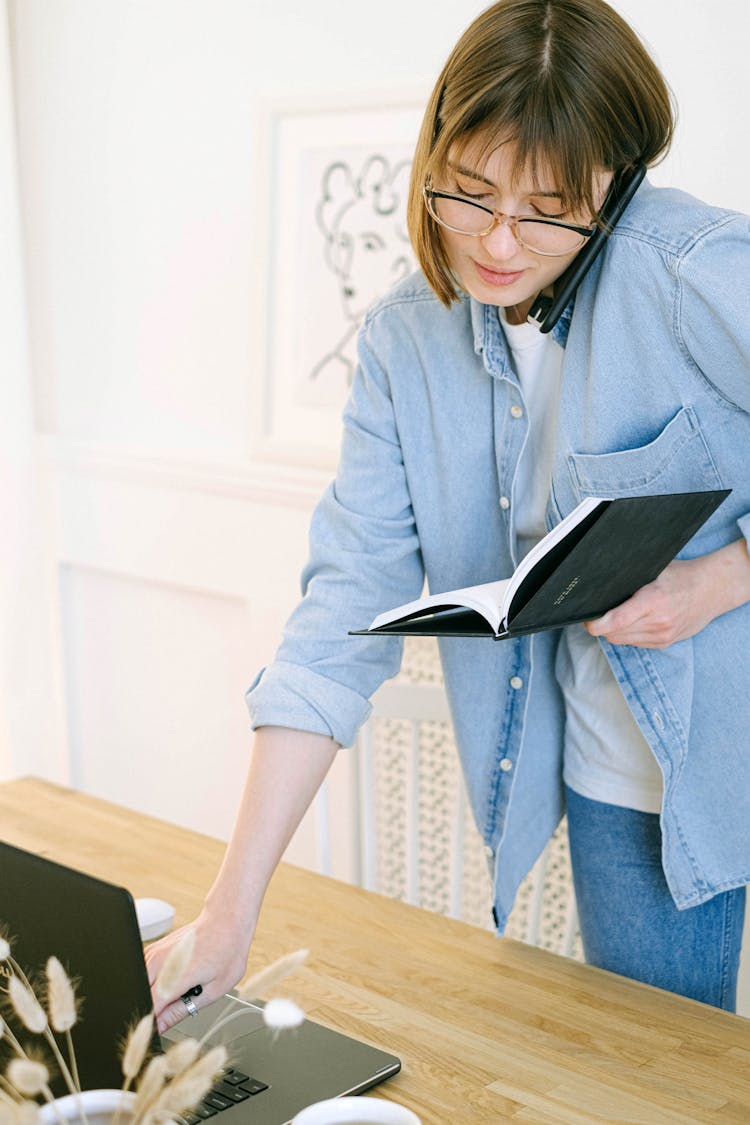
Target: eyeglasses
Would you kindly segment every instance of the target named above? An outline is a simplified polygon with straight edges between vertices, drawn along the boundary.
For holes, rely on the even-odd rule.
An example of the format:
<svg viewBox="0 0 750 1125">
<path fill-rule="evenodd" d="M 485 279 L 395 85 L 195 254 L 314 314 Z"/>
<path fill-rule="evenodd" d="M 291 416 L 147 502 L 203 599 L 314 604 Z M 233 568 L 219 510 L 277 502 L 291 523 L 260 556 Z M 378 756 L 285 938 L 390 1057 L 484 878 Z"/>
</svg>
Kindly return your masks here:
<svg viewBox="0 0 750 1125">
<path fill-rule="evenodd" d="M 551 218 L 505 215 L 461 195 L 434 190 L 427 184 L 422 191 L 428 211 L 438 224 L 453 232 L 478 237 L 486 236 L 499 225 L 507 224 L 519 244 L 540 255 L 553 256 L 568 254 L 580 248 L 595 231 L 596 226 L 579 226 Z"/>
</svg>

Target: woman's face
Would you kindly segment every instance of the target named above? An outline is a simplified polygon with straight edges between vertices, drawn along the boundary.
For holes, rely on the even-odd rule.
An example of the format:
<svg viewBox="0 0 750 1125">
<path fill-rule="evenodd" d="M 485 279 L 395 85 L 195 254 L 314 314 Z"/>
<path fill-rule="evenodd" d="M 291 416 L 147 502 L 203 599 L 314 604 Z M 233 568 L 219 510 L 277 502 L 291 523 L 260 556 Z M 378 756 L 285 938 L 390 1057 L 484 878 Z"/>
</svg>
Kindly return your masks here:
<svg viewBox="0 0 750 1125">
<path fill-rule="evenodd" d="M 507 224 L 497 225 L 488 235 L 480 237 L 458 233 L 442 228 L 440 233 L 452 268 L 469 294 L 481 302 L 506 308 L 511 322 L 523 322 L 537 294 L 549 288 L 575 257 L 580 248 L 566 255 L 551 257 L 539 255 L 519 244 Z M 486 160 L 480 161 L 481 143 L 477 142 L 463 150 L 459 160 L 450 163 L 445 179 L 436 184 L 440 189 L 468 195 L 495 211 L 510 216 L 535 215 L 557 218 L 579 225 L 588 225 L 594 216 L 564 210 L 560 194 L 550 175 L 540 166 L 535 181 L 528 168 L 512 189 L 513 148 L 511 142 L 499 145 Z M 595 185 L 594 197 L 600 207 L 612 177 L 610 172 L 602 171 Z"/>
</svg>

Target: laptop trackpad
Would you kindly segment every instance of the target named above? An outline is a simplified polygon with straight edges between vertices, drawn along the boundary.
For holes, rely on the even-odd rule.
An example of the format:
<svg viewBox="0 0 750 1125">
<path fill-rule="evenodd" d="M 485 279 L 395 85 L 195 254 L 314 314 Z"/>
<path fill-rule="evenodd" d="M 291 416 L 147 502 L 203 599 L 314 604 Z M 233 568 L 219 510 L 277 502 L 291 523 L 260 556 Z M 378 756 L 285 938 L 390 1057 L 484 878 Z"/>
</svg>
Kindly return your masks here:
<svg viewBox="0 0 750 1125">
<path fill-rule="evenodd" d="M 200 1009 L 196 1016 L 188 1016 L 162 1036 L 163 1040 L 171 1041 L 187 1038 L 202 1039 L 214 1023 L 222 1023 L 225 1016 L 235 1016 L 216 1032 L 211 1034 L 206 1043 L 207 1047 L 222 1044 L 227 1045 L 265 1026 L 263 1020 L 262 1009 L 255 1005 L 244 1002 L 230 996 L 224 996 L 204 1009 Z"/>
</svg>

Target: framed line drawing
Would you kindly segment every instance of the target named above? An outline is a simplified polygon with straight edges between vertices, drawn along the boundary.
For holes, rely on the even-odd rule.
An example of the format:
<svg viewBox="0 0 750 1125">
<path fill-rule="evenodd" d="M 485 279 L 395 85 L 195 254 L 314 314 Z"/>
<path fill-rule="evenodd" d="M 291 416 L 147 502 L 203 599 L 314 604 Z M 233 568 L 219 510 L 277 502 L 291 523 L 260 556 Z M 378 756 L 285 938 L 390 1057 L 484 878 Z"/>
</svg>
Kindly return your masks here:
<svg viewBox="0 0 750 1125">
<path fill-rule="evenodd" d="M 406 232 L 406 207 L 411 160 L 423 112 L 421 101 L 413 97 L 375 106 L 272 107 L 266 121 L 269 189 L 263 278 L 259 298 L 264 314 L 261 322 L 263 393 L 259 455 L 278 461 L 327 468 L 335 466 L 341 431 L 341 415 L 356 366 L 356 335 L 368 307 L 417 265 Z"/>
</svg>

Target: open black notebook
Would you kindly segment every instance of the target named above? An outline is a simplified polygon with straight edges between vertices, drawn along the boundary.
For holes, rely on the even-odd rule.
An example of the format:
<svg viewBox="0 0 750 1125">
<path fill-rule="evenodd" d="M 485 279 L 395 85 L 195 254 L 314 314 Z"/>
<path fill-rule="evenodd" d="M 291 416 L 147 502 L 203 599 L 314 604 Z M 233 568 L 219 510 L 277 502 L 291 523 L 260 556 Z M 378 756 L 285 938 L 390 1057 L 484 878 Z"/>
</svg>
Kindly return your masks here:
<svg viewBox="0 0 750 1125">
<path fill-rule="evenodd" d="M 626 497 L 614 499 L 592 498 L 583 501 L 527 554 L 509 579 L 431 595 L 380 614 L 367 629 L 350 630 L 351 635 L 429 635 L 482 636 L 502 639 L 597 618 L 655 579 L 728 495 L 730 490 L 707 491 Z"/>
</svg>

